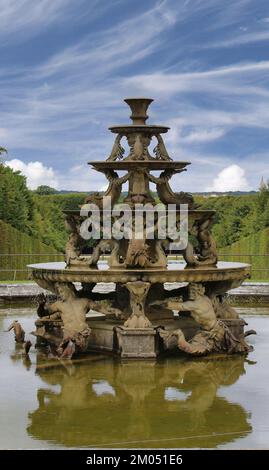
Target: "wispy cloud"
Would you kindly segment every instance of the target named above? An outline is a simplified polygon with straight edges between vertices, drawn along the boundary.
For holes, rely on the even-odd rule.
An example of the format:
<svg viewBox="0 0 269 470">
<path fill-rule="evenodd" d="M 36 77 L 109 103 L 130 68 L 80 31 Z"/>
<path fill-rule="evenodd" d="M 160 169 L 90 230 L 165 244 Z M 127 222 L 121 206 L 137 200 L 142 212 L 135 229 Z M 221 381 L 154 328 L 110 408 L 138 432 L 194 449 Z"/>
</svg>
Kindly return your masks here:
<svg viewBox="0 0 269 470">
<path fill-rule="evenodd" d="M 32 37 L 37 36 L 54 27 L 74 27 L 75 24 L 83 23 L 87 17 L 87 23 L 91 23 L 108 10 L 110 10 L 118 4 L 122 3 L 125 0 L 114 0 L 112 6 L 112 2 L 105 2 L 101 0 L 4 0 L 0 0 L 0 39 L 1 37 L 0 47 L 9 44 L 17 44 L 18 40 L 27 40 Z"/>
<path fill-rule="evenodd" d="M 14 42 L 18 40 L 18 34 L 22 34 L 28 36 L 34 33 L 40 32 L 40 28 L 43 29 L 56 22 L 62 21 L 63 18 L 62 14 L 63 8 L 67 12 L 72 5 L 72 0 L 37 0 L 0 0 L 0 36 L 4 37 L 4 42 L 10 40 Z M 17 36 L 13 36 L 15 32 Z"/>
</svg>

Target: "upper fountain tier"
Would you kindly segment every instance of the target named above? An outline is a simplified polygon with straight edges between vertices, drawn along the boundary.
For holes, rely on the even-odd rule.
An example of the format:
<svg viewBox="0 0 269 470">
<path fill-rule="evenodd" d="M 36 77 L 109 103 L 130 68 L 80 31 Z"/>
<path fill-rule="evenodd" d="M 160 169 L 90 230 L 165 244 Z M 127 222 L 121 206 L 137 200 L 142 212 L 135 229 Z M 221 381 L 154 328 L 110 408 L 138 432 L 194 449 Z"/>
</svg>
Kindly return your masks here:
<svg viewBox="0 0 269 470">
<path fill-rule="evenodd" d="M 148 98 L 128 98 L 124 100 L 129 106 L 132 112 L 130 118 L 132 121 L 132 125 L 118 125 L 110 127 L 109 130 L 114 133 L 124 133 L 124 135 L 128 133 L 134 133 L 138 132 L 147 133 L 154 135 L 157 133 L 166 133 L 170 128 L 166 126 L 156 125 L 147 125 L 146 122 L 148 118 L 147 112 L 149 105 L 155 100 Z"/>
<path fill-rule="evenodd" d="M 191 163 L 183 161 L 173 161 L 168 153 L 161 135 L 169 130 L 169 127 L 157 125 L 147 125 L 146 122 L 148 118 L 147 111 L 149 106 L 153 99 L 147 98 L 129 98 L 124 100 L 131 107 L 131 116 L 132 124 L 128 125 L 121 125 L 113 126 L 109 128 L 112 132 L 117 134 L 112 150 L 106 161 L 93 161 L 89 162 L 95 169 L 100 171 L 117 169 L 128 170 L 145 167 L 154 170 L 166 170 L 181 171 Z M 149 147 L 153 138 L 157 141 L 153 151 L 153 155 L 150 154 Z M 129 147 L 128 151 L 121 145 L 121 141 L 125 136 Z M 124 156 L 126 151 L 128 154 Z"/>
</svg>

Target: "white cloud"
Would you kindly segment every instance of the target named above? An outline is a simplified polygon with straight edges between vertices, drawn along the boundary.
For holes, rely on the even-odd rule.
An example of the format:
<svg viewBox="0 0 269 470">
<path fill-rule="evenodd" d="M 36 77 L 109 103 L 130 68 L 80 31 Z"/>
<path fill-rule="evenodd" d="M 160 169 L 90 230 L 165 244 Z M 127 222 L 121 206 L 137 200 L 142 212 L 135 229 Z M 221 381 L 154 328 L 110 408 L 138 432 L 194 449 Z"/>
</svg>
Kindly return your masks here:
<svg viewBox="0 0 269 470">
<path fill-rule="evenodd" d="M 58 179 L 53 169 L 49 167 L 44 166 L 42 162 L 37 161 L 26 163 L 18 159 L 13 159 L 6 162 L 7 165 L 16 171 L 20 171 L 27 179 L 27 186 L 31 189 L 36 189 L 40 185 L 48 185 L 57 189 L 58 185 Z"/>
<path fill-rule="evenodd" d="M 231 191 L 248 191 L 250 188 L 247 180 L 245 176 L 245 170 L 238 165 L 234 164 L 223 169 L 217 176 L 213 182 L 213 186 L 207 187 L 206 191 L 211 191 L 222 192 Z"/>
</svg>

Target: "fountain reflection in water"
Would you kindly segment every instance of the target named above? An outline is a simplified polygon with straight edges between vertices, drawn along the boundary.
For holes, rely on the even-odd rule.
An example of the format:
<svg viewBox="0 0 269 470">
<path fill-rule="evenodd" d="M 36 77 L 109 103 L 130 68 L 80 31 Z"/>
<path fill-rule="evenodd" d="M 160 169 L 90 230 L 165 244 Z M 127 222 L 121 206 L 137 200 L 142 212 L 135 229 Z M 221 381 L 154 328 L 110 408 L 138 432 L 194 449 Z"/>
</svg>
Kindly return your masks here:
<svg viewBox="0 0 269 470">
<path fill-rule="evenodd" d="M 33 437 L 69 447 L 113 446 L 118 447 L 156 447 L 165 446 L 196 447 L 211 447 L 230 442 L 235 438 L 243 437 L 252 430 L 246 411 L 240 404 L 231 402 L 216 395 L 220 386 L 231 386 L 245 373 L 244 358 L 240 356 L 227 358 L 187 360 L 169 358 L 158 363 L 144 362 L 121 363 L 111 359 L 97 357 L 68 364 L 52 363 L 39 359 L 36 368 L 36 373 L 45 384 L 37 392 L 38 408 L 29 414 L 30 424 L 26 431 Z M 177 392 L 172 398 L 166 395 L 172 389 Z M 55 392 L 55 385 L 59 386 L 59 391 Z"/>
</svg>

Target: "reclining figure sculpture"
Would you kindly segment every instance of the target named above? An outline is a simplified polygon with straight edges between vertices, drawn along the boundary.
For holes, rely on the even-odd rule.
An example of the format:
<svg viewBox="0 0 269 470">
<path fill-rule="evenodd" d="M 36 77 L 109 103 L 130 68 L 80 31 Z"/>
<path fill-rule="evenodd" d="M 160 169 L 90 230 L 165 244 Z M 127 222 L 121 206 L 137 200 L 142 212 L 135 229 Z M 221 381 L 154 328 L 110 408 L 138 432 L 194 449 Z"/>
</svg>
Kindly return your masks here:
<svg viewBox="0 0 269 470">
<path fill-rule="evenodd" d="M 193 319 L 199 324 L 201 328 L 190 341 L 186 341 L 185 337 L 181 329 L 177 329 L 172 331 L 167 331 L 160 328 L 159 333 L 162 338 L 167 349 L 173 348 L 176 338 L 178 348 L 188 354 L 195 355 L 203 355 L 212 352 L 241 353 L 247 353 L 253 349 L 246 343 L 243 336 L 239 339 L 235 337 L 227 325 L 222 321 L 217 318 L 211 299 L 205 295 L 205 287 L 200 283 L 189 283 L 189 300 L 183 302 L 181 298 L 168 298 L 163 301 L 155 301 L 150 305 L 160 305 L 179 312 L 186 311 L 190 311 Z M 245 336 L 256 332 L 252 331 L 245 333 Z"/>
</svg>

